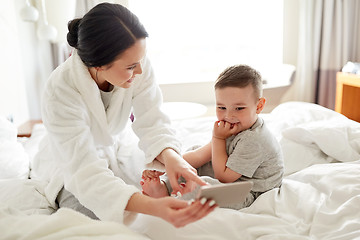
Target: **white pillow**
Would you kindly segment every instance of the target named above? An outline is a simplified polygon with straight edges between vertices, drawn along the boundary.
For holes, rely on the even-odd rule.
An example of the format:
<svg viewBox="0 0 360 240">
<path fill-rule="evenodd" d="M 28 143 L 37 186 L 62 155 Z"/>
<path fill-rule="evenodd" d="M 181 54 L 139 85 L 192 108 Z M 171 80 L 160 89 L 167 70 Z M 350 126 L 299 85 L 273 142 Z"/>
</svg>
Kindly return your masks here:
<svg viewBox="0 0 360 240">
<path fill-rule="evenodd" d="M 9 179 L 13 178 L 20 179 L 27 179 L 29 176 L 29 160 L 28 156 L 23 147 L 20 143 L 16 142 L 12 142 L 4 140 L 0 140 L 0 179 Z"/>
<path fill-rule="evenodd" d="M 18 178 L 23 179 L 27 179 L 29 175 L 29 160 L 28 156 L 23 147 L 17 140 L 17 130 L 16 126 L 5 118 L 0 116 L 0 179 Z"/>
<path fill-rule="evenodd" d="M 16 126 L 4 117 L 2 116 L 0 116 L 0 140 L 7 140 L 11 142 L 16 142 L 17 140 L 17 130 Z"/>
</svg>

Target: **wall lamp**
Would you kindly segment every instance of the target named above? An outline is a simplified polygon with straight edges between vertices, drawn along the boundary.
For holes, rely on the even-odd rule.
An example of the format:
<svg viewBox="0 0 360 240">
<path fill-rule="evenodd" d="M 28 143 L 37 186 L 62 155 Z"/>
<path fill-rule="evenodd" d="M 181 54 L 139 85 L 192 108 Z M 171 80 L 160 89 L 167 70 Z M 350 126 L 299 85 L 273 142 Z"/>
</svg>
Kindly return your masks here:
<svg viewBox="0 0 360 240">
<path fill-rule="evenodd" d="M 66 42 L 67 26 L 68 21 L 74 18 L 75 15 L 76 1 L 72 0 L 60 0 L 62 1 L 54 0 L 26 0 L 25 5 L 20 11 L 20 15 L 22 20 L 30 22 L 37 22 L 37 35 L 40 40 L 47 40 L 53 43 L 59 43 Z M 33 3 L 34 5 L 30 4 Z"/>
</svg>

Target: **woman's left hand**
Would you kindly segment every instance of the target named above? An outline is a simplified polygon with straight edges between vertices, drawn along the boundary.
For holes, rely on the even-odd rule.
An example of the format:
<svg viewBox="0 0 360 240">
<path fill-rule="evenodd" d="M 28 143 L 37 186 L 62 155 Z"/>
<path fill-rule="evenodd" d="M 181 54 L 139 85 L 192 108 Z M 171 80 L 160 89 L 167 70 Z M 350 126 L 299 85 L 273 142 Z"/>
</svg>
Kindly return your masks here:
<svg viewBox="0 0 360 240">
<path fill-rule="evenodd" d="M 182 194 L 192 191 L 195 187 L 196 183 L 202 186 L 207 185 L 207 183 L 200 179 L 195 168 L 194 168 L 172 149 L 169 148 L 162 151 L 157 158 L 161 162 L 165 165 L 167 176 L 173 189 L 173 194 L 179 192 Z M 186 185 L 179 185 L 178 180 L 181 176 L 186 179 Z"/>
</svg>

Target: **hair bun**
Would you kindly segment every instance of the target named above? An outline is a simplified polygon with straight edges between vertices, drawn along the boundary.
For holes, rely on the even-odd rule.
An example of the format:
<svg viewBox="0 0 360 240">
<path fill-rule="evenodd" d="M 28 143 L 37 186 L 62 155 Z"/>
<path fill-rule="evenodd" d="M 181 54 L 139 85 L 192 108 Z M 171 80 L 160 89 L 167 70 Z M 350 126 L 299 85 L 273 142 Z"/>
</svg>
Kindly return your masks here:
<svg viewBox="0 0 360 240">
<path fill-rule="evenodd" d="M 68 29 L 69 31 L 67 35 L 67 40 L 68 44 L 72 47 L 77 48 L 78 42 L 78 30 L 81 19 L 82 18 L 76 18 L 78 19 L 74 19 L 70 21 L 69 21 L 68 25 Z"/>
</svg>

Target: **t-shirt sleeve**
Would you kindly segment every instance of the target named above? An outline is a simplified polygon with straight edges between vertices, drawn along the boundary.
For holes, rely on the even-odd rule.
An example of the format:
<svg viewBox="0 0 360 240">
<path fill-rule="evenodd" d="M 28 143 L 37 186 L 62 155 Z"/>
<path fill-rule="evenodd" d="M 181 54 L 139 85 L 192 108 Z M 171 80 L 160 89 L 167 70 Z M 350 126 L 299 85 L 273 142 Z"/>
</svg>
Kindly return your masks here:
<svg viewBox="0 0 360 240">
<path fill-rule="evenodd" d="M 229 156 L 226 166 L 232 170 L 244 176 L 251 178 L 263 161 L 263 155 L 261 149 L 260 142 L 253 138 L 251 133 L 248 135 L 243 137 L 236 142 L 235 148 Z"/>
</svg>

